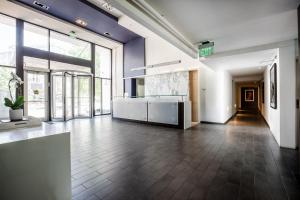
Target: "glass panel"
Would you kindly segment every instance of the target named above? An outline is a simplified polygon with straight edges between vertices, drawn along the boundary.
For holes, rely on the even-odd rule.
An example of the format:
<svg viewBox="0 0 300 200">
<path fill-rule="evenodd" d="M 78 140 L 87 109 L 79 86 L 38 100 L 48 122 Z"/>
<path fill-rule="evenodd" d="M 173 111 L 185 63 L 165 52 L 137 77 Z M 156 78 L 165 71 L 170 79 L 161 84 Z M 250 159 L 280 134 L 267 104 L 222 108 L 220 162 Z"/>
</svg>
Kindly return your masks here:
<svg viewBox="0 0 300 200">
<path fill-rule="evenodd" d="M 78 100 L 77 98 L 78 104 L 78 116 L 81 117 L 86 117 L 90 116 L 90 112 L 91 112 L 90 108 L 91 108 L 90 102 L 91 98 L 90 92 L 91 86 L 90 81 L 90 77 L 86 76 L 77 76 L 78 82 Z"/>
<path fill-rule="evenodd" d="M 103 78 L 111 78 L 111 50 L 109 49 L 98 46 L 96 46 L 95 51 L 95 76 Z"/>
<path fill-rule="evenodd" d="M 107 114 L 111 113 L 111 80 L 102 79 L 102 114 Z"/>
<path fill-rule="evenodd" d="M 94 100 L 95 102 L 94 103 L 95 115 L 100 115 L 101 113 L 101 88 L 102 90 L 101 85 L 101 79 L 99 78 L 95 78 L 95 100 Z"/>
<path fill-rule="evenodd" d="M 70 37 L 66 35 L 51 31 L 50 34 L 50 51 L 56 53 L 83 59 L 90 60 L 91 60 L 91 44 L 87 42 L 73 38 Z"/>
<path fill-rule="evenodd" d="M 41 59 L 30 57 L 28 57 L 24 56 L 24 67 L 27 68 L 25 67 L 35 68 L 39 68 L 48 69 L 48 60 Z"/>
<path fill-rule="evenodd" d="M 74 100 L 73 98 L 74 106 L 73 104 L 74 108 L 74 117 L 77 117 L 79 114 L 79 102 L 78 98 L 79 100 L 78 96 L 79 97 L 78 82 L 78 78 L 76 77 L 74 77 Z"/>
<path fill-rule="evenodd" d="M 27 115 L 39 118 L 46 120 L 47 118 L 47 107 L 48 103 L 47 96 L 47 88 L 46 84 L 47 74 L 43 73 L 26 72 L 26 88 L 27 88 L 25 100 L 26 100 Z"/>
<path fill-rule="evenodd" d="M 69 120 L 67 119 L 72 119 L 73 117 L 73 105 L 72 100 L 73 102 L 72 87 L 72 76 L 67 74 L 65 75 L 66 83 L 65 87 L 66 89 L 66 106 L 65 104 L 66 108 L 65 107 L 66 111 L 66 119 Z"/>
<path fill-rule="evenodd" d="M 8 108 L 4 106 L 4 99 L 5 97 L 10 98 L 9 90 L 8 87 L 8 83 L 11 78 L 11 72 L 15 72 L 15 69 L 13 68 L 4 67 L 0 67 L 0 118 L 8 118 L 9 114 L 8 116 L 9 109 Z M 15 96 L 15 90 L 12 90 L 13 99 Z"/>
<path fill-rule="evenodd" d="M 55 119 L 59 119 L 63 118 L 63 76 L 54 75 L 53 77 L 52 90 L 52 102 L 53 118 Z"/>
<path fill-rule="evenodd" d="M 38 27 L 38 26 L 27 23 L 24 23 L 24 46 L 38 49 L 46 51 L 48 51 L 48 46 L 49 48 L 48 41 L 49 41 L 48 36 L 48 30 L 44 28 Z"/>
<path fill-rule="evenodd" d="M 16 43 L 16 20 L 0 14 L 0 36 L 1 40 L 0 49 L 0 65 L 11 66 L 15 66 Z"/>
<path fill-rule="evenodd" d="M 50 69 L 53 70 L 58 70 L 73 71 L 77 71 L 91 73 L 91 68 L 82 66 L 75 65 L 59 62 L 54 61 L 50 61 Z"/>
</svg>

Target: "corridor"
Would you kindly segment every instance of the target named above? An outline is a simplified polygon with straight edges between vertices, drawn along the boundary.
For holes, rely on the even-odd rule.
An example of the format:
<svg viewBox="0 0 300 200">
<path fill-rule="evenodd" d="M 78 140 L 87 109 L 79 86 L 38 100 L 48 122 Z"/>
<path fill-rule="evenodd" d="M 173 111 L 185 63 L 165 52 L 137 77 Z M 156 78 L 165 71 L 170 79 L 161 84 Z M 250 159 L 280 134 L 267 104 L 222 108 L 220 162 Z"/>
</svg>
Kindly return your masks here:
<svg viewBox="0 0 300 200">
<path fill-rule="evenodd" d="M 300 195 L 297 151 L 285 149 L 280 149 L 261 117 L 250 113 L 240 112 L 226 125 L 202 124 L 185 131 L 176 129 L 145 125 L 111 119 L 110 117 L 100 117 L 92 119 L 79 119 L 59 124 L 65 126 L 72 132 L 72 183 L 73 199 L 205 199 L 298 199 Z"/>
</svg>

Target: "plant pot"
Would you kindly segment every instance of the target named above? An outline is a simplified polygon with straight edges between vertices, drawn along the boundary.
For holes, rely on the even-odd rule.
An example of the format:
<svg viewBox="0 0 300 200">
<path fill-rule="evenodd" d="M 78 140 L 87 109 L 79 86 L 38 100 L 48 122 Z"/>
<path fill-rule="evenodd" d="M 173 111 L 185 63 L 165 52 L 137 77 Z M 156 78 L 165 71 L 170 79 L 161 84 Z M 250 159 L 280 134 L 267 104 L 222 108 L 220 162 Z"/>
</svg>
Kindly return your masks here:
<svg viewBox="0 0 300 200">
<path fill-rule="evenodd" d="M 19 109 L 15 110 L 10 109 L 9 112 L 9 116 L 11 121 L 18 121 L 23 119 L 23 109 Z"/>
</svg>

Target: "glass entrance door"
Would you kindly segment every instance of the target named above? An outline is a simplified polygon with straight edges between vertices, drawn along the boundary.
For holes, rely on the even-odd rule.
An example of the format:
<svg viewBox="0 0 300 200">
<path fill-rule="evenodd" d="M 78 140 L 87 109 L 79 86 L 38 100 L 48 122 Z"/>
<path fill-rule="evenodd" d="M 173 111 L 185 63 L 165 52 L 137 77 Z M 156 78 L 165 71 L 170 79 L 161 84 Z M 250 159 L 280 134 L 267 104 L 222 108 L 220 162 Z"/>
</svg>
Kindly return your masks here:
<svg viewBox="0 0 300 200">
<path fill-rule="evenodd" d="M 73 107 L 74 103 L 73 102 L 74 98 L 73 91 L 74 91 L 73 86 L 73 78 L 72 74 L 70 74 L 66 72 L 64 75 L 64 79 L 65 83 L 64 82 L 65 88 L 65 95 L 64 100 L 65 104 L 64 109 L 64 121 L 68 120 L 73 119 L 74 115 L 73 114 Z"/>
<path fill-rule="evenodd" d="M 68 72 L 64 72 L 62 73 L 52 73 L 51 78 L 52 76 L 52 119 L 57 120 L 66 121 L 75 118 L 79 118 L 92 117 L 92 75 L 84 75 Z"/>
<path fill-rule="evenodd" d="M 25 112 L 25 116 L 31 116 L 39 118 L 44 121 L 48 121 L 48 73 L 44 72 L 29 71 L 25 71 L 24 75 L 25 81 L 24 80 L 25 85 L 24 89 L 25 99 L 25 103 L 24 107 Z"/>
</svg>

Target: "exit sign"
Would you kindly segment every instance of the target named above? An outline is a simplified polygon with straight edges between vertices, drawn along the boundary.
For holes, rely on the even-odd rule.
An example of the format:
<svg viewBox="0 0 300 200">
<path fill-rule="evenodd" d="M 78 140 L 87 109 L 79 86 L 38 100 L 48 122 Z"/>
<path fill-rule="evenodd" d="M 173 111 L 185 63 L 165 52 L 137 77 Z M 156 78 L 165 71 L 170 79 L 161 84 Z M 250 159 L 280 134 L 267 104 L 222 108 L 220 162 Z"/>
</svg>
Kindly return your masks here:
<svg viewBox="0 0 300 200">
<path fill-rule="evenodd" d="M 203 42 L 199 45 L 198 50 L 200 58 L 201 57 L 207 57 L 213 54 L 214 46 L 214 42 L 212 42 L 206 41 L 208 42 Z"/>
</svg>

